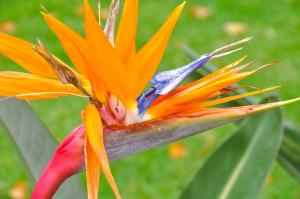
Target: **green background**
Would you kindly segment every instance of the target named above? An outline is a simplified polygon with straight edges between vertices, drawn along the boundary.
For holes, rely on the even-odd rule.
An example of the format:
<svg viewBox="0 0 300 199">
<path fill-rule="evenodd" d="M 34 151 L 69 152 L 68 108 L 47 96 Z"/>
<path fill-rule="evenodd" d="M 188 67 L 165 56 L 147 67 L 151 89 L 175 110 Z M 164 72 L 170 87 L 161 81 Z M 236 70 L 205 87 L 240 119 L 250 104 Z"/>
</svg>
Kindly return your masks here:
<svg viewBox="0 0 300 199">
<path fill-rule="evenodd" d="M 249 55 L 248 60 L 260 58 L 259 65 L 276 59 L 279 63 L 244 80 L 241 84 L 255 86 L 261 88 L 276 85 L 283 85 L 278 91 L 284 100 L 299 96 L 300 83 L 299 79 L 300 75 L 300 1 L 292 0 L 278 0 L 228 1 L 188 0 L 185 10 L 174 32 L 161 65 L 161 69 L 172 68 L 186 64 L 188 60 L 182 53 L 177 44 L 179 42 L 183 42 L 190 46 L 199 54 L 208 52 L 220 46 L 245 37 L 252 36 L 254 40 L 241 52 L 214 62 L 217 66 L 221 67 L 244 55 Z M 169 198 L 176 198 L 180 193 L 212 150 L 222 142 L 234 129 L 234 125 L 228 125 L 209 132 L 187 139 L 182 142 L 188 151 L 187 156 L 180 160 L 173 160 L 169 158 L 167 146 L 162 147 L 114 162 L 112 166 L 112 170 L 124 198 L 136 199 Z M 82 17 L 75 11 L 82 4 L 81 0 L 64 1 L 58 0 L 0 0 L 0 23 L 8 21 L 15 22 L 17 29 L 14 34 L 26 40 L 33 41 L 37 38 L 41 39 L 54 53 L 69 63 L 67 58 L 54 34 L 50 31 L 39 13 L 41 5 L 67 24 L 82 33 L 83 27 Z M 29 102 L 38 114 L 50 129 L 58 140 L 62 140 L 74 127 L 81 123 L 80 113 L 87 101 L 74 97 L 66 97 L 64 98 Z M 27 181 L 29 192 L 32 187 L 31 183 L 14 150 L 13 145 L 1 128 L 0 131 L 0 198 L 9 198 L 9 191 L 17 181 Z M 173 8 L 182 1 L 176 0 L 153 1 L 141 0 L 137 43 L 140 48 L 158 29 Z M 300 198 L 300 185 L 283 170 L 277 163 L 262 193 L 260 198 Z M 226 22 L 241 22 L 247 24 L 249 31 L 237 36 L 228 35 L 223 29 Z M 187 12 L 195 5 L 207 6 L 213 14 L 205 19 L 198 19 Z M 285 107 L 285 116 L 297 123 L 300 123 L 300 102 Z M 22 70 L 17 65 L 0 55 L 0 70 Z M 113 198 L 113 194 L 106 183 L 102 180 L 100 191 L 103 198 Z M 104 1 L 103 8 L 107 9 L 109 1 Z M 208 140 L 213 140 L 212 147 L 208 147 Z M 97 1 L 93 0 L 94 9 Z"/>
</svg>

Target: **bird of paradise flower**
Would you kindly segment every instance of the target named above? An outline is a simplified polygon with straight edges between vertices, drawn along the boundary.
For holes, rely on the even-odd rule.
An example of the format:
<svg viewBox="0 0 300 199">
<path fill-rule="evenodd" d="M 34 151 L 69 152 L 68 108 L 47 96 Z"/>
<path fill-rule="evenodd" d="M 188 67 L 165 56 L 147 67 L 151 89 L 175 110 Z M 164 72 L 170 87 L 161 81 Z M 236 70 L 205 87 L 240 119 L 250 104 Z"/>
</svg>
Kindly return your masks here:
<svg viewBox="0 0 300 199">
<path fill-rule="evenodd" d="M 112 1 L 107 23 L 104 29 L 94 15 L 88 1 L 84 0 L 84 16 L 85 39 L 46 11 L 41 12 L 51 30 L 56 34 L 62 46 L 76 68 L 77 72 L 52 54 L 40 40 L 36 45 L 0 32 L 0 52 L 20 65 L 30 73 L 0 71 L 0 95 L 25 100 L 36 100 L 60 97 L 72 95 L 88 97 L 89 102 L 82 114 L 84 125 L 78 128 L 60 144 L 55 154 L 38 181 L 32 193 L 32 198 L 51 198 L 63 180 L 85 168 L 87 178 L 88 198 L 93 199 L 98 198 L 98 190 L 100 171 L 103 172 L 117 198 L 121 198 L 119 191 L 110 170 L 109 163 L 105 148 L 103 132 L 103 128 L 120 129 L 132 129 L 148 127 L 155 123 L 174 123 L 187 124 L 196 120 L 204 123 L 219 122 L 221 117 L 230 120 L 247 116 L 253 113 L 284 105 L 300 99 L 250 106 L 223 108 L 212 108 L 213 106 L 256 94 L 262 93 L 278 88 L 273 87 L 228 97 L 221 96 L 236 90 L 230 86 L 260 70 L 272 64 L 266 64 L 252 71 L 242 72 L 245 68 L 255 62 L 240 65 L 245 57 L 214 72 L 199 80 L 180 86 L 181 82 L 191 73 L 212 60 L 228 55 L 241 48 L 225 52 L 223 51 L 248 42 L 249 38 L 228 45 L 206 54 L 188 65 L 172 70 L 155 73 L 164 53 L 171 34 L 183 10 L 185 3 L 178 5 L 160 29 L 141 49 L 137 50 L 135 41 L 137 28 L 138 0 L 126 0 L 116 39 L 114 37 L 114 28 L 120 2 Z M 58 179 L 48 174 L 55 171 L 61 175 Z M 63 164 L 68 164 L 68 170 L 62 170 Z M 151 86 L 143 92 L 150 80 Z"/>
</svg>

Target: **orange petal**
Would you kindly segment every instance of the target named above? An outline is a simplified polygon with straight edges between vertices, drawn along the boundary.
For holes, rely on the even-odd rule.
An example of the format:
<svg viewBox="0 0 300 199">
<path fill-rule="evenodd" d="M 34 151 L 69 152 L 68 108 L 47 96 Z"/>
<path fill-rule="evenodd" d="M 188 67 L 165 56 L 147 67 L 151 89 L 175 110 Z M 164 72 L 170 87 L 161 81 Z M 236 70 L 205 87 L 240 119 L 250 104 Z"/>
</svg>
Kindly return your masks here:
<svg viewBox="0 0 300 199">
<path fill-rule="evenodd" d="M 101 119 L 98 110 L 96 106 L 90 103 L 91 104 L 88 104 L 84 111 L 83 116 L 84 123 L 87 135 L 88 140 L 90 143 L 93 150 L 98 157 L 98 158 L 100 162 L 101 168 L 117 198 L 120 199 L 121 197 L 118 190 L 117 186 L 111 173 L 109 163 L 107 156 L 103 138 L 103 131 Z"/>
<path fill-rule="evenodd" d="M 215 120 L 216 122 L 221 120 L 223 119 L 227 119 L 232 121 L 236 119 L 240 119 L 247 116 L 257 113 L 275 108 L 277 108 L 288 104 L 300 101 L 300 98 L 295 98 L 295 99 L 278 102 L 263 104 L 244 106 L 235 107 L 223 108 L 201 108 L 197 110 L 189 110 L 189 111 L 178 114 L 178 116 L 183 117 L 199 117 L 203 119 L 211 121 Z"/>
<path fill-rule="evenodd" d="M 197 106 L 206 107 L 212 106 L 229 102 L 235 100 L 243 98 L 254 95 L 264 93 L 278 88 L 281 86 L 275 86 L 273 87 L 272 87 L 264 89 L 251 92 L 238 95 L 230 96 L 214 100 L 202 102 L 198 103 Z"/>
<path fill-rule="evenodd" d="M 246 67 L 254 63 L 255 62 L 250 62 L 241 66 L 234 68 L 233 67 L 237 66 L 245 57 L 241 59 L 217 71 L 198 80 L 194 82 L 192 82 L 178 89 L 178 91 L 176 90 L 168 95 L 171 96 L 178 95 L 182 95 L 184 94 L 211 84 L 215 82 L 224 81 L 222 80 L 228 79 L 235 76 L 235 75 Z M 251 72 L 248 73 L 251 74 L 255 72 L 273 64 L 274 63 L 270 63 L 262 66 Z"/>
<path fill-rule="evenodd" d="M 130 73 L 131 86 L 132 86 L 131 100 L 134 102 L 136 98 L 140 93 L 147 85 L 154 74 L 162 58 L 166 48 L 168 42 L 172 32 L 175 26 L 184 7 L 185 3 L 184 2 L 174 10 L 170 17 L 167 20 L 161 28 L 151 39 L 136 55 L 132 61 L 130 61 L 128 65 Z"/>
<path fill-rule="evenodd" d="M 263 93 L 279 88 L 281 86 L 273 86 L 275 87 L 265 88 L 267 89 L 258 90 L 253 92 L 245 93 L 238 95 L 230 96 L 214 100 L 201 102 L 196 104 L 184 106 L 181 107 L 176 110 L 175 108 L 174 112 L 180 113 L 178 112 L 192 112 L 196 110 L 199 110 L 206 107 L 210 107 L 216 105 L 221 104 L 235 100 L 258 94 Z"/>
<path fill-rule="evenodd" d="M 47 77 L 56 78 L 56 75 L 46 61 L 32 48 L 33 44 L 30 43 L 15 37 L 2 33 L 0 33 L 0 53 L 1 53 L 9 58 L 18 64 L 23 67 L 28 71 L 34 74 L 36 74 Z"/>
<path fill-rule="evenodd" d="M 182 108 L 188 104 L 193 105 L 192 103 L 197 103 L 207 100 L 212 97 L 218 92 L 227 87 L 238 82 L 252 74 L 260 70 L 272 65 L 274 63 L 269 63 L 261 66 L 254 70 L 246 72 L 235 74 L 244 68 L 244 66 L 234 69 L 224 73 L 220 73 L 220 75 L 214 76 L 210 79 L 203 82 L 199 80 L 199 85 L 193 85 L 179 92 L 174 94 L 162 101 L 158 104 L 153 105 L 147 112 L 151 118 L 155 118 L 165 116 L 176 112 L 180 112 Z M 202 78 L 206 80 L 206 77 Z"/>
<path fill-rule="evenodd" d="M 83 76 L 88 77 L 86 68 L 88 63 L 87 62 L 87 54 L 86 56 L 87 51 L 86 44 L 84 40 L 80 35 L 64 24 L 58 20 L 50 14 L 46 13 L 42 13 L 45 19 L 52 31 L 56 34 L 60 41 L 64 49 L 73 63 L 76 67 L 77 69 Z"/>
<path fill-rule="evenodd" d="M 71 95 L 81 95 L 81 92 L 71 84 L 62 84 L 59 80 L 49 79 L 35 75 L 18 72 L 11 72 L 7 71 L 5 72 L 0 72 L 0 96 L 12 97 L 16 97 L 16 98 L 29 100 L 32 99 L 43 99 L 52 98 Z"/>
<path fill-rule="evenodd" d="M 246 57 L 247 56 L 245 56 L 240 59 L 216 71 L 208 75 L 207 75 L 200 79 L 195 81 L 179 87 L 173 91 L 166 95 L 161 96 L 157 98 L 158 99 L 154 101 L 153 105 L 159 104 L 159 103 L 172 96 L 177 95 L 182 92 L 187 92 L 204 86 L 210 83 L 218 80 L 223 79 L 226 77 L 228 77 L 238 71 L 234 71 L 228 72 L 228 71 L 241 63 Z"/>
<path fill-rule="evenodd" d="M 182 105 L 199 102 L 200 101 L 206 100 L 207 96 L 210 96 L 211 94 L 223 89 L 245 78 L 251 74 L 253 73 L 251 72 L 245 72 L 243 73 L 237 74 L 232 77 L 226 78 L 213 83 L 209 84 L 206 86 L 187 92 L 182 92 L 166 100 L 161 103 L 150 108 L 147 112 L 148 113 L 153 117 L 160 117 L 163 115 L 169 114 L 168 113 L 167 109 L 172 108 L 174 109 L 175 104 L 176 105 Z"/>
<path fill-rule="evenodd" d="M 119 53 L 121 58 L 125 64 L 126 64 L 131 57 L 135 55 L 136 49 L 136 38 L 138 11 L 138 0 L 126 0 L 124 5 L 123 12 L 120 23 L 116 40 L 115 48 Z"/>
<path fill-rule="evenodd" d="M 106 90 L 111 93 L 118 97 L 123 103 L 126 103 L 126 98 L 128 94 L 127 78 L 127 73 L 123 64 L 117 52 L 113 48 L 106 37 L 103 31 L 100 27 L 87 0 L 84 1 L 85 17 L 85 26 L 86 38 L 90 54 L 89 59 L 93 60 L 93 64 L 88 68 L 88 72 L 94 92 L 96 96 L 101 96 L 103 87 L 103 83 Z"/>
<path fill-rule="evenodd" d="M 99 161 L 97 156 L 94 152 L 86 136 L 85 141 L 85 159 L 86 173 L 87 185 L 88 199 L 98 199 L 99 186 L 100 172 L 101 170 Z"/>
</svg>

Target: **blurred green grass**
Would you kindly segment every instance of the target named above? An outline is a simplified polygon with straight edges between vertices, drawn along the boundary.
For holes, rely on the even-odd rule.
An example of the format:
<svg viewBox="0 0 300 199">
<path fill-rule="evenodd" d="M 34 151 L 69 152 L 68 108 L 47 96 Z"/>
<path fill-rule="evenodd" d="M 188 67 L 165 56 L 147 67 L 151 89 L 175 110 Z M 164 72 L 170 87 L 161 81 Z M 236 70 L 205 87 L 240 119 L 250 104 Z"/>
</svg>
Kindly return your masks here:
<svg viewBox="0 0 300 199">
<path fill-rule="evenodd" d="M 258 87 L 265 87 L 273 85 L 284 85 L 278 91 L 284 100 L 299 96 L 300 61 L 299 57 L 300 43 L 300 28 L 299 1 L 293 0 L 237 1 L 212 1 L 204 0 L 200 2 L 196 0 L 189 0 L 184 13 L 175 30 L 161 65 L 161 69 L 172 68 L 189 62 L 177 46 L 177 42 L 183 42 L 190 46 L 199 53 L 204 53 L 217 47 L 235 40 L 250 36 L 254 37 L 253 41 L 242 52 L 215 62 L 219 66 L 223 66 L 246 54 L 252 59 L 261 58 L 260 64 L 275 60 L 279 61 L 280 63 L 262 71 L 243 81 L 241 85 L 250 85 Z M 210 132 L 187 139 L 182 142 L 188 150 L 188 155 L 181 160 L 170 160 L 166 146 L 162 147 L 112 163 L 112 170 L 124 198 L 136 199 L 169 198 L 176 198 L 209 154 L 199 155 L 199 151 L 206 143 L 207 137 L 211 134 L 215 139 L 214 145 L 215 147 L 234 129 L 233 125 L 228 125 Z M 57 55 L 68 62 L 68 60 L 55 36 L 50 32 L 39 13 L 41 4 L 67 24 L 82 33 L 83 28 L 82 17 L 75 14 L 75 10 L 82 4 L 82 0 L 65 1 L 53 0 L 32 0 L 28 1 L 16 0 L 0 0 L 0 22 L 11 21 L 16 23 L 17 31 L 13 34 L 30 41 L 40 38 Z M 30 103 L 41 118 L 52 131 L 58 140 L 62 140 L 73 128 L 81 122 L 80 113 L 87 101 L 73 97 L 68 97 L 61 99 L 55 99 Z M 28 181 L 29 190 L 32 186 L 21 163 L 18 159 L 12 144 L 5 133 L 0 128 L 0 198 L 9 198 L 8 192 L 17 181 Z M 139 32 L 137 40 L 139 46 L 145 43 L 159 27 L 174 7 L 179 4 L 181 0 L 167 0 L 163 1 L 140 1 Z M 264 189 L 261 198 L 300 198 L 300 185 L 285 172 L 277 163 Z M 244 23 L 248 25 L 249 31 L 238 36 L 229 36 L 223 29 L 224 24 L 231 21 Z M 188 14 L 189 7 L 196 5 L 207 6 L 212 12 L 211 16 L 204 20 L 200 20 Z M 285 115 L 296 123 L 300 123 L 300 103 L 285 107 Z M 20 70 L 19 66 L 0 56 L 0 70 Z M 106 183 L 101 188 L 101 192 L 104 198 L 113 198 L 112 193 Z M 105 1 L 103 7 L 108 8 L 108 1 Z M 95 6 L 96 0 L 91 0 Z"/>
</svg>

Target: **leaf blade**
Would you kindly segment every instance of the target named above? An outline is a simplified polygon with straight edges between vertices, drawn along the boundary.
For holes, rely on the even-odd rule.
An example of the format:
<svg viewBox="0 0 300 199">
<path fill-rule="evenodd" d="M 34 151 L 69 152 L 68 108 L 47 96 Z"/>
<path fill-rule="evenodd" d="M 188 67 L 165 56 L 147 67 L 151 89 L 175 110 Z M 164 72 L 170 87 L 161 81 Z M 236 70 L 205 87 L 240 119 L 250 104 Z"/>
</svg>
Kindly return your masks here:
<svg viewBox="0 0 300 199">
<path fill-rule="evenodd" d="M 15 100 L 0 101 L 0 125 L 2 124 L 4 128 L 15 145 L 19 155 L 25 164 L 25 165 L 35 183 L 57 147 L 57 143 L 47 128 L 39 119 L 26 102 Z M 78 177 L 74 175 L 71 179 L 64 183 L 55 196 L 56 199 L 81 198 L 86 198 L 84 189 L 83 188 Z"/>
<path fill-rule="evenodd" d="M 181 196 L 181 199 L 185 198 L 194 199 L 201 197 L 207 199 L 214 198 L 251 198 L 257 196 L 264 184 L 264 181 L 271 169 L 273 161 L 277 154 L 280 145 L 283 129 L 281 112 L 278 108 L 273 110 L 254 116 L 244 122 L 239 130 L 235 133 L 222 145 L 211 156 L 198 172 L 195 177 Z M 263 164 L 258 171 L 256 166 L 257 162 Z M 250 128 L 255 127 L 255 132 Z M 263 154 L 259 152 L 263 150 Z"/>
</svg>

